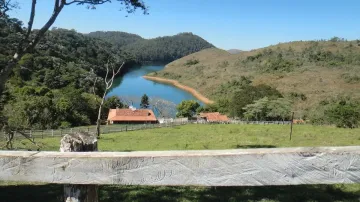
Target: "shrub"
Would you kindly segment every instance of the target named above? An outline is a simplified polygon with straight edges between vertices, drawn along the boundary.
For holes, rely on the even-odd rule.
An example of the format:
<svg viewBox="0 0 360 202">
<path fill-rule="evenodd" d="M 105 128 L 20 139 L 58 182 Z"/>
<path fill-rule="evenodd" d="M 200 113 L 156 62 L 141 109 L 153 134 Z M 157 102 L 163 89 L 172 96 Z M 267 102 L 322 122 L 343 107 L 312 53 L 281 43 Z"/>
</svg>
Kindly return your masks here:
<svg viewBox="0 0 360 202">
<path fill-rule="evenodd" d="M 345 100 L 341 100 L 336 103 L 332 104 L 332 105 L 329 109 L 325 111 L 325 116 L 329 119 L 330 123 L 334 124 L 338 127 L 345 128 L 356 128 L 359 126 L 360 118 L 360 103 L 351 100 L 347 100 L 343 99 Z"/>
<path fill-rule="evenodd" d="M 191 66 L 199 63 L 199 60 L 195 59 L 190 59 L 186 61 L 185 66 Z"/>
<path fill-rule="evenodd" d="M 291 92 L 290 95 L 291 98 L 296 99 L 302 99 L 300 100 L 305 101 L 307 98 L 305 94 L 296 92 Z"/>
<path fill-rule="evenodd" d="M 356 83 L 360 82 L 360 76 L 356 74 L 344 73 L 346 74 L 342 74 L 341 76 L 344 80 L 345 82 L 350 83 Z"/>
<path fill-rule="evenodd" d="M 60 125 L 60 128 L 63 129 L 70 128 L 71 127 L 71 123 L 70 123 L 66 121 L 62 121 Z"/>
</svg>

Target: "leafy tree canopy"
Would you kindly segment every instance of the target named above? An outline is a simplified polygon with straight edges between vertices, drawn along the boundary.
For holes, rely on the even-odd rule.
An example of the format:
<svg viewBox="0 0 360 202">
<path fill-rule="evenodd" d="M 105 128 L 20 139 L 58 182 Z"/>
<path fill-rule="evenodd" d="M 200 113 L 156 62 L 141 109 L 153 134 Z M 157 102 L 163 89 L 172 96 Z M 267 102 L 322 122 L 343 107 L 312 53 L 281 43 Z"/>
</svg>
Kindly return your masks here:
<svg viewBox="0 0 360 202">
<path fill-rule="evenodd" d="M 183 100 L 178 106 L 177 104 L 177 109 L 178 111 L 176 115 L 178 117 L 189 117 L 187 118 L 193 117 L 196 113 L 197 109 L 201 106 L 200 105 L 197 101 L 193 100 Z"/>
</svg>

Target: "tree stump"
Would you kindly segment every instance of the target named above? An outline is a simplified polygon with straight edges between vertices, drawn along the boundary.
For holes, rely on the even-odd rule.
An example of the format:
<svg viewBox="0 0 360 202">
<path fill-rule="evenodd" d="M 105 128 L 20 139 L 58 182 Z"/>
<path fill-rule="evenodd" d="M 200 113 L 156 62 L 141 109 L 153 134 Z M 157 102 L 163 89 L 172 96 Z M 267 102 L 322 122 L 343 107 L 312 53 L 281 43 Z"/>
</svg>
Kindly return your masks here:
<svg viewBox="0 0 360 202">
<path fill-rule="evenodd" d="M 90 152 L 97 151 L 97 140 L 96 135 L 85 132 L 76 132 L 71 134 L 67 134 L 61 139 L 60 152 Z M 98 202 L 98 185 L 64 185 L 64 202 Z"/>
</svg>

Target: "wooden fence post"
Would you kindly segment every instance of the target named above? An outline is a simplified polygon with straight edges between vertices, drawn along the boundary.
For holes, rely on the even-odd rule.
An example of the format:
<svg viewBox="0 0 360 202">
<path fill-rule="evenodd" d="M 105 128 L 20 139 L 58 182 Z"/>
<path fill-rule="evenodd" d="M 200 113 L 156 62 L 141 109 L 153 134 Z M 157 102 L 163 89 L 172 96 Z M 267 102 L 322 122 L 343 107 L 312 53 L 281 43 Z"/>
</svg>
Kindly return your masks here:
<svg viewBox="0 0 360 202">
<path fill-rule="evenodd" d="M 75 132 L 77 133 L 67 134 L 61 139 L 60 152 L 90 152 L 97 151 L 97 139 L 95 134 L 91 134 L 84 132 Z M 64 200 L 62 201 L 69 202 L 98 202 L 98 185 L 64 185 Z"/>
<path fill-rule="evenodd" d="M 293 124 L 294 116 L 294 112 L 292 112 L 291 123 L 290 136 L 290 142 L 292 138 Z"/>
</svg>

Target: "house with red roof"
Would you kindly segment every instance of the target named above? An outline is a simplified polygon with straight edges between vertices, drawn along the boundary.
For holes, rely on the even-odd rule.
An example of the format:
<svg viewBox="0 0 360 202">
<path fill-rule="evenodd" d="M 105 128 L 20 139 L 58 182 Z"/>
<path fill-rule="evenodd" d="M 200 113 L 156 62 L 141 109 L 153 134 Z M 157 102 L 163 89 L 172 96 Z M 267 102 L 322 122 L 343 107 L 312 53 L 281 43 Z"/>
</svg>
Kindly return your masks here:
<svg viewBox="0 0 360 202">
<path fill-rule="evenodd" d="M 138 109 L 131 107 L 128 109 L 110 109 L 109 112 L 107 120 L 108 125 L 109 124 L 151 124 L 158 123 L 157 119 L 153 111 L 149 109 Z"/>
<path fill-rule="evenodd" d="M 208 122 L 221 122 L 221 123 L 225 122 L 229 122 L 229 118 L 225 115 L 223 115 L 218 112 L 211 112 L 209 113 L 200 113 L 199 117 L 204 120 Z"/>
</svg>

